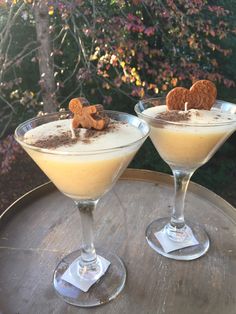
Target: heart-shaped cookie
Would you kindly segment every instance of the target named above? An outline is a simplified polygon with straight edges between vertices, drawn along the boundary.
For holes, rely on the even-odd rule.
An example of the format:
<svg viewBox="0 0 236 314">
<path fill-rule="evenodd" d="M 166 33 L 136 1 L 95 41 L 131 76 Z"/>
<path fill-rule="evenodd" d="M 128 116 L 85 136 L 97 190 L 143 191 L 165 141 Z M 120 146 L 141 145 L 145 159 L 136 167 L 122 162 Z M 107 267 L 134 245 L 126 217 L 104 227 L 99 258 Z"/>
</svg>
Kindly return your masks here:
<svg viewBox="0 0 236 314">
<path fill-rule="evenodd" d="M 189 90 L 185 88 L 181 87 L 177 87 L 173 89 L 167 94 L 166 99 L 166 103 L 168 110 L 185 110 L 185 103 L 187 103 L 187 109 L 199 109 L 210 110 L 215 102 L 217 94 L 217 90 L 215 84 L 208 80 L 200 80 L 195 82 Z"/>
</svg>

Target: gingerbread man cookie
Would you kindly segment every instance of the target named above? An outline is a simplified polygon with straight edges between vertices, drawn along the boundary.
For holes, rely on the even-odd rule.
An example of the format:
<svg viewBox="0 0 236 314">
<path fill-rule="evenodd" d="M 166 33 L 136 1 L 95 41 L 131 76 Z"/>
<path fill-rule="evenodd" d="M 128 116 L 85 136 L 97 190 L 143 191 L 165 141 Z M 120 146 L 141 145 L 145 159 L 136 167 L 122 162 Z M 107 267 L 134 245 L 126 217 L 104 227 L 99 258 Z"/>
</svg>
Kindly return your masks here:
<svg viewBox="0 0 236 314">
<path fill-rule="evenodd" d="M 102 130 L 107 126 L 109 122 L 109 118 L 105 115 L 104 110 L 102 105 L 89 105 L 88 101 L 84 98 L 80 97 L 81 98 L 75 98 L 70 101 L 69 105 L 69 109 L 74 115 L 72 123 L 72 127 L 75 128 L 82 127 L 87 129 L 91 129 Z"/>
</svg>

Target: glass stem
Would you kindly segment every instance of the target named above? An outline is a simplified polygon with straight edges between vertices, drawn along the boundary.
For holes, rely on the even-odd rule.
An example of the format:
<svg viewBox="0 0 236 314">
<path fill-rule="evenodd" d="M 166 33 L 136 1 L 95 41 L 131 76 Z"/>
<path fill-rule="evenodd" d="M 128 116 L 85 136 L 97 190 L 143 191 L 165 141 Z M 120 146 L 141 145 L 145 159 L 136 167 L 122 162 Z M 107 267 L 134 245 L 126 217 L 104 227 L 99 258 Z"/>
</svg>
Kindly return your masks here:
<svg viewBox="0 0 236 314">
<path fill-rule="evenodd" d="M 170 223 L 172 227 L 179 229 L 183 228 L 185 224 L 184 217 L 184 206 L 186 193 L 190 179 L 194 171 L 190 171 L 176 170 L 172 169 L 174 177 L 175 186 L 175 190 L 174 201 L 173 211 Z"/>
<path fill-rule="evenodd" d="M 81 254 L 79 263 L 80 269 L 79 268 L 80 275 L 82 275 L 89 272 L 96 272 L 98 271 L 97 258 L 96 251 L 93 242 L 93 212 L 95 208 L 98 201 L 92 201 L 88 200 L 90 201 L 80 201 L 76 202 L 76 204 L 79 210 L 81 219 L 82 235 L 83 240 L 82 245 Z"/>
</svg>

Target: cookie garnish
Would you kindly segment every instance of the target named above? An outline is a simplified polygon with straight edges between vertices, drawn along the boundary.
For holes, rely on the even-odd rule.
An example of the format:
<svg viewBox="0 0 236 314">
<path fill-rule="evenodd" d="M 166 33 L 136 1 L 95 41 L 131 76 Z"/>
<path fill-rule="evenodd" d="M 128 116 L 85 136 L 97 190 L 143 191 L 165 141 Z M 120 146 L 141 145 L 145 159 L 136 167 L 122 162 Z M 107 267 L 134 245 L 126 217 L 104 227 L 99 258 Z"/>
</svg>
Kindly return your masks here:
<svg viewBox="0 0 236 314">
<path fill-rule="evenodd" d="M 82 98 L 75 98 L 70 101 L 69 105 L 69 109 L 74 115 L 72 123 L 72 126 L 74 129 L 80 127 L 88 129 L 102 130 L 108 126 L 109 121 L 109 117 L 105 114 L 104 109 L 102 105 L 89 105 L 88 101 L 84 98 L 80 97 Z"/>
<path fill-rule="evenodd" d="M 185 104 L 187 101 L 187 109 L 197 109 L 210 110 L 215 102 L 217 94 L 217 90 L 215 84 L 208 80 L 200 80 L 195 82 L 190 89 L 188 89 L 181 87 L 177 87 L 173 89 L 167 94 L 166 99 L 166 103 L 168 110 L 185 110 Z"/>
</svg>

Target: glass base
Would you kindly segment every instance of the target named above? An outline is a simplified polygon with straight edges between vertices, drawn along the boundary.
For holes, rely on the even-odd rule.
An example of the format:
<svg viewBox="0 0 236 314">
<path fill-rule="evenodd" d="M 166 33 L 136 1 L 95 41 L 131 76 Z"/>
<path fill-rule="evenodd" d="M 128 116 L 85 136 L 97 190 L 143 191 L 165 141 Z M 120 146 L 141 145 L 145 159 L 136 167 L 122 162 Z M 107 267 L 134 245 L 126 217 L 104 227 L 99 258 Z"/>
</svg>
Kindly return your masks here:
<svg viewBox="0 0 236 314">
<path fill-rule="evenodd" d="M 53 284 L 56 291 L 59 296 L 66 302 L 75 306 L 84 307 L 92 307 L 100 305 L 107 303 L 112 300 L 121 292 L 124 287 L 126 279 L 126 269 L 123 263 L 119 257 L 111 253 L 98 250 L 96 255 L 99 255 L 110 261 L 111 264 L 106 272 L 95 284 L 91 286 L 88 292 L 84 292 L 69 283 L 68 283 L 60 278 L 67 269 L 71 263 L 81 255 L 81 251 L 77 250 L 66 256 L 62 259 L 56 268 L 54 273 L 53 280 Z"/>
<path fill-rule="evenodd" d="M 203 255 L 208 251 L 210 243 L 209 238 L 207 234 L 204 229 L 197 224 L 192 223 L 187 221 L 185 226 L 183 228 L 182 232 L 175 232 L 173 229 L 175 228 L 170 228 L 170 218 L 162 218 L 152 222 L 146 229 L 146 237 L 147 241 L 151 248 L 152 248 L 157 252 L 165 257 L 177 260 L 185 260 L 185 261 L 197 259 Z M 156 239 L 155 233 L 162 230 L 163 228 L 164 234 L 164 238 L 167 237 L 169 242 L 170 240 L 173 246 L 177 246 L 177 249 L 170 252 L 169 253 L 165 252 L 162 246 L 157 238 Z M 182 240 L 186 241 L 184 234 L 186 231 L 186 237 L 188 237 L 191 232 L 188 231 L 191 229 L 192 233 L 199 243 L 199 244 L 179 249 L 179 244 Z"/>
</svg>

